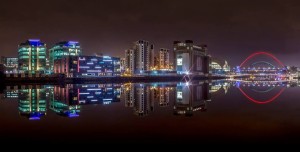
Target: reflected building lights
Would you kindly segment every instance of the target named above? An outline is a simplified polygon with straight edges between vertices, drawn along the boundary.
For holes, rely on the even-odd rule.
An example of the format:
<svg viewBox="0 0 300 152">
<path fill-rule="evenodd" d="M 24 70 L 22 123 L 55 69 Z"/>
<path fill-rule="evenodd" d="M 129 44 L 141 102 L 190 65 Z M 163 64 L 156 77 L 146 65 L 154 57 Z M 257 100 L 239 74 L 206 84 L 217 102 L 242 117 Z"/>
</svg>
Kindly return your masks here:
<svg viewBox="0 0 300 152">
<path fill-rule="evenodd" d="M 162 108 L 167 108 L 172 104 L 172 112 L 176 115 L 192 116 L 197 111 L 207 111 L 207 105 L 211 99 L 211 94 L 223 94 L 223 91 L 219 92 L 219 90 L 225 90 L 225 94 L 230 85 L 240 86 L 244 84 L 239 85 L 222 81 L 210 82 L 196 82 L 192 81 L 187 86 L 185 82 L 179 83 L 173 82 L 167 83 L 127 83 L 122 85 L 120 84 L 68 84 L 64 86 L 49 86 L 45 85 L 41 86 L 37 85 L 17 86 L 10 86 L 3 88 L 2 95 L 12 99 L 17 95 L 18 107 L 20 115 L 28 117 L 31 120 L 41 119 L 42 116 L 46 115 L 47 109 L 47 102 L 50 110 L 60 116 L 69 117 L 78 117 L 82 111 L 82 108 L 89 104 L 106 106 L 113 103 L 124 102 L 124 106 L 132 109 L 134 114 L 138 116 L 146 116 L 153 112 L 154 112 L 155 106 L 158 106 L 158 112 Z M 265 92 L 260 90 L 256 90 L 256 92 Z M 269 86 L 265 83 L 265 87 Z M 290 85 L 294 87 L 298 85 Z M 263 88 L 255 88 L 258 89 L 265 89 Z M 249 85 L 245 85 L 246 88 Z"/>
<path fill-rule="evenodd" d="M 207 109 L 207 101 L 211 101 L 211 96 L 209 92 L 209 83 L 197 84 L 186 85 L 181 83 L 179 83 L 176 88 L 176 97 L 174 105 L 174 115 L 179 115 L 192 116 L 195 110 L 196 111 L 206 111 Z"/>
<path fill-rule="evenodd" d="M 32 86 L 35 88 L 20 89 L 19 92 L 19 96 L 18 100 L 19 108 L 20 115 L 28 117 L 29 120 L 39 120 L 41 116 L 47 115 L 46 114 L 46 94 L 45 89 L 41 88 L 37 88 L 37 86 Z"/>
</svg>

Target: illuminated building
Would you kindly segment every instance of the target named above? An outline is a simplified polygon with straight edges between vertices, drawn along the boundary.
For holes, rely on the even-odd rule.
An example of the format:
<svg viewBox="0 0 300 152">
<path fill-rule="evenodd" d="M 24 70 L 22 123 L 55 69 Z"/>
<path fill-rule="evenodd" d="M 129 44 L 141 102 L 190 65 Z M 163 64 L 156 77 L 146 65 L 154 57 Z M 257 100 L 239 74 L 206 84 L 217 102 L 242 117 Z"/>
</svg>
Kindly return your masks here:
<svg viewBox="0 0 300 152">
<path fill-rule="evenodd" d="M 135 62 L 136 58 L 135 55 L 136 55 L 134 50 L 132 49 L 127 49 L 129 50 L 125 50 L 125 74 L 133 75 L 134 74 L 135 66 Z"/>
<path fill-rule="evenodd" d="M 123 74 L 125 72 L 126 68 L 126 58 L 120 58 L 120 66 L 121 74 Z"/>
<path fill-rule="evenodd" d="M 149 85 L 143 84 L 137 84 L 127 83 L 129 84 L 124 84 L 123 88 L 124 90 L 122 96 L 123 96 L 122 99 L 125 103 L 125 107 L 132 107 L 134 110 L 134 114 L 138 115 L 139 116 L 146 116 L 151 111 L 153 111 L 154 107 L 153 101 L 151 97 L 151 94 L 152 92 Z"/>
<path fill-rule="evenodd" d="M 167 106 L 169 105 L 170 97 L 170 88 L 168 87 L 164 88 L 162 87 L 160 88 L 159 89 L 159 98 L 158 102 L 159 100 L 159 105 L 162 107 Z"/>
<path fill-rule="evenodd" d="M 31 121 L 32 120 L 40 119 L 40 117 L 46 114 L 46 96 L 45 89 L 36 88 L 32 89 L 33 88 L 28 88 L 26 89 L 20 89 L 19 92 L 19 97 L 18 101 L 19 105 L 19 109 L 20 115 L 28 117 Z"/>
<path fill-rule="evenodd" d="M 77 93 L 79 104 L 103 104 L 105 105 L 110 104 L 113 102 L 120 102 L 120 85 L 114 84 L 89 84 L 85 85 L 78 85 L 74 86 L 75 90 L 77 89 Z"/>
<path fill-rule="evenodd" d="M 58 115 L 70 117 L 75 117 L 79 116 L 81 106 L 77 105 L 79 104 L 78 101 L 77 97 L 73 91 L 75 90 L 69 88 L 70 84 L 69 84 L 64 88 L 56 86 L 52 91 L 50 95 L 51 96 L 50 98 L 49 105 L 50 109 L 57 113 Z"/>
<path fill-rule="evenodd" d="M 134 107 L 135 98 L 134 97 L 134 87 L 132 83 L 126 83 L 128 84 L 124 84 L 123 89 L 123 96 L 122 100 L 123 98 L 125 105 L 125 107 Z"/>
<path fill-rule="evenodd" d="M 174 41 L 174 51 L 175 61 L 176 70 L 178 74 L 209 74 L 210 72 L 210 66 L 209 68 L 210 62 L 210 58 L 207 53 L 207 46 L 205 45 L 197 46 L 199 45 L 194 45 L 193 41 L 189 40 L 184 41 L 186 42 Z"/>
<path fill-rule="evenodd" d="M 53 91 L 50 98 L 51 98 L 50 103 L 50 109 L 62 116 L 73 117 L 78 117 L 80 112 L 81 106 L 81 105 L 96 104 L 101 104 L 105 105 L 110 104 L 114 102 L 120 102 L 120 86 L 116 84 L 69 84 L 64 87 L 64 88 L 58 86 L 54 87 Z"/>
<path fill-rule="evenodd" d="M 150 71 L 154 66 L 154 45 L 151 44 L 147 41 L 143 40 L 139 40 L 139 41 L 134 42 L 132 49 L 125 50 L 126 69 L 126 72 L 132 75 L 135 74 L 144 74 L 145 71 Z"/>
<path fill-rule="evenodd" d="M 56 100 L 52 101 L 51 100 L 49 107 L 50 105 L 50 109 L 57 113 L 59 115 L 69 117 L 78 117 L 79 115 L 81 106 L 77 105 L 69 105 Z"/>
<path fill-rule="evenodd" d="M 230 87 L 230 83 L 224 82 L 217 82 L 219 81 L 215 82 L 214 81 L 213 85 L 210 86 L 210 91 L 208 92 L 213 93 L 215 93 L 222 89 L 224 90 L 224 94 L 226 94 L 228 91 Z"/>
<path fill-rule="evenodd" d="M 143 116 L 148 115 L 148 114 L 151 110 L 152 112 L 154 107 L 152 105 L 151 107 L 150 94 L 150 87 L 145 84 L 135 84 L 134 87 L 134 100 L 135 98 L 134 106 L 135 114 L 139 116 Z"/>
<path fill-rule="evenodd" d="M 227 62 L 226 60 L 222 60 L 214 58 L 211 58 L 211 69 L 213 74 L 225 74 L 229 72 L 230 72 L 230 67 Z"/>
<path fill-rule="evenodd" d="M 143 40 L 139 40 L 134 43 L 133 49 L 135 50 L 136 54 L 136 60 L 135 64 L 136 64 L 135 74 L 141 74 L 145 72 L 143 71 L 150 71 L 151 69 L 154 65 L 154 45 L 149 43 L 148 41 Z"/>
<path fill-rule="evenodd" d="M 174 106 L 174 114 L 177 115 L 181 115 L 192 116 L 194 111 L 206 111 L 206 102 L 211 100 L 210 97 L 209 88 L 209 84 L 207 83 L 190 85 L 185 83 L 179 83 L 176 88 L 176 98 Z"/>
<path fill-rule="evenodd" d="M 5 90 L 4 93 L 4 98 L 8 98 L 13 99 L 15 98 L 16 100 L 19 96 L 18 90 Z"/>
<path fill-rule="evenodd" d="M 120 102 L 120 94 L 121 90 L 120 89 L 120 85 L 116 84 L 70 84 L 66 86 L 66 88 L 55 87 L 54 90 L 55 97 L 54 99 L 62 103 L 70 105 L 75 105 L 94 104 L 109 104 L 113 102 Z"/>
<path fill-rule="evenodd" d="M 1 60 L 1 64 L 3 64 L 5 69 L 4 68 L 5 73 L 18 73 L 18 58 L 14 57 L 3 57 L 2 55 Z"/>
<path fill-rule="evenodd" d="M 155 56 L 154 59 L 154 69 L 159 69 L 160 63 L 159 62 L 159 58 Z"/>
<path fill-rule="evenodd" d="M 71 41 L 64 41 L 62 42 L 56 43 L 54 47 L 52 47 L 49 51 L 49 59 L 50 71 L 53 71 L 54 69 L 54 62 L 56 59 L 60 59 L 67 56 L 79 56 L 83 53 L 82 52 L 79 42 Z"/>
<path fill-rule="evenodd" d="M 116 76 L 120 75 L 121 71 L 120 66 L 120 58 L 105 56 L 98 57 L 92 56 L 68 56 L 54 61 L 54 73 L 59 73 L 64 74 L 68 77 L 85 77 L 90 76 L 94 77 L 103 76 Z"/>
<path fill-rule="evenodd" d="M 9 99 L 18 99 L 19 97 L 19 93 L 18 86 L 5 86 L 4 91 L 3 89 L 4 98 Z"/>
<path fill-rule="evenodd" d="M 159 69 L 170 69 L 170 57 L 169 50 L 164 48 L 161 48 L 159 52 Z"/>
<path fill-rule="evenodd" d="M 22 43 L 19 45 L 18 54 L 18 60 L 19 66 L 18 68 L 20 73 L 30 73 L 34 74 L 37 73 L 44 73 L 46 69 L 46 44 L 43 43 L 39 40 L 30 39 L 25 42 L 26 43 Z"/>
</svg>

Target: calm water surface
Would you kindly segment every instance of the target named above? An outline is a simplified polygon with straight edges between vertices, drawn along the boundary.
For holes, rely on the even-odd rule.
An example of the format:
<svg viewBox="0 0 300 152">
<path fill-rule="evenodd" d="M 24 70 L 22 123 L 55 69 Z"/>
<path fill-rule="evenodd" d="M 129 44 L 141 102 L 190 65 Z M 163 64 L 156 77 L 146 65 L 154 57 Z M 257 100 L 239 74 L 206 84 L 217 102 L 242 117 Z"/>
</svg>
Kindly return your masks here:
<svg viewBox="0 0 300 152">
<path fill-rule="evenodd" d="M 240 82 L 226 81 L 177 83 L 172 82 L 160 83 L 136 83 L 114 84 L 70 84 L 63 86 L 41 85 L 30 85 L 8 86 L 1 90 L 0 109 L 0 128 L 1 140 L 8 142 L 42 142 L 83 143 L 87 142 L 112 143 L 120 142 L 125 143 L 129 142 L 148 143 L 225 143 L 229 142 L 254 143 L 300 143 L 300 88 L 298 83 L 276 82 L 263 81 L 259 82 Z"/>
</svg>

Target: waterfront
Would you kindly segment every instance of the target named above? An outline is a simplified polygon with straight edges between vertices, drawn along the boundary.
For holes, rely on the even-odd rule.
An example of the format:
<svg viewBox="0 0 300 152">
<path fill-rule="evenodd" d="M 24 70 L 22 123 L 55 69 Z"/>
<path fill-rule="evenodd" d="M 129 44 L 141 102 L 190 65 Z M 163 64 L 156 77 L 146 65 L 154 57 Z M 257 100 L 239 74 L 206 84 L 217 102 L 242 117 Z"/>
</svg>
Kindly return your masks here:
<svg viewBox="0 0 300 152">
<path fill-rule="evenodd" d="M 298 117 L 300 113 L 300 96 L 296 93 L 300 90 L 298 82 L 262 82 L 250 83 L 227 81 L 202 82 L 196 81 L 187 83 L 168 82 L 164 83 L 147 83 L 105 84 L 69 84 L 65 86 L 38 85 L 26 86 L 10 86 L 2 91 L 0 106 L 0 119 L 2 123 L 0 127 L 1 141 L 27 142 L 95 143 L 127 143 L 131 142 L 140 143 L 259 143 L 298 143 L 300 121 Z"/>
</svg>

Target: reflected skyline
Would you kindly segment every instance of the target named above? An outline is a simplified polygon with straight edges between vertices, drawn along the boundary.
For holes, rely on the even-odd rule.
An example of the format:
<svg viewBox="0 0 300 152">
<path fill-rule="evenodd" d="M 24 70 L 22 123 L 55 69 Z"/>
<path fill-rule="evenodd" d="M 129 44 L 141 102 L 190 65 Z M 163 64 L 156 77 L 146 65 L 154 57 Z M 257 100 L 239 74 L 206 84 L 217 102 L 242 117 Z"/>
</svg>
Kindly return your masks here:
<svg viewBox="0 0 300 152">
<path fill-rule="evenodd" d="M 79 117 L 82 110 L 88 105 L 97 105 L 108 106 L 111 104 L 123 104 L 125 109 L 132 109 L 134 115 L 139 116 L 147 116 L 154 112 L 156 108 L 163 108 L 172 107 L 173 111 L 173 115 L 179 115 L 192 116 L 196 111 L 203 112 L 208 111 L 208 104 L 212 102 L 212 97 L 216 95 L 226 95 L 231 86 L 238 88 L 247 99 L 255 103 L 262 104 L 271 102 L 277 98 L 284 90 L 286 88 L 299 86 L 299 83 L 256 81 L 258 82 L 225 81 L 203 82 L 184 83 L 176 83 L 172 82 L 166 83 L 136 83 L 114 84 L 68 84 L 64 86 L 31 85 L 25 86 L 7 86 L 3 92 L 2 97 L 5 100 L 17 100 L 20 115 L 26 117 L 30 120 L 37 120 L 43 118 L 50 111 L 55 113 L 60 116 L 69 117 Z M 263 95 L 270 96 L 272 97 L 263 97 Z M 254 96 L 258 99 L 253 98 L 249 96 Z"/>
</svg>

